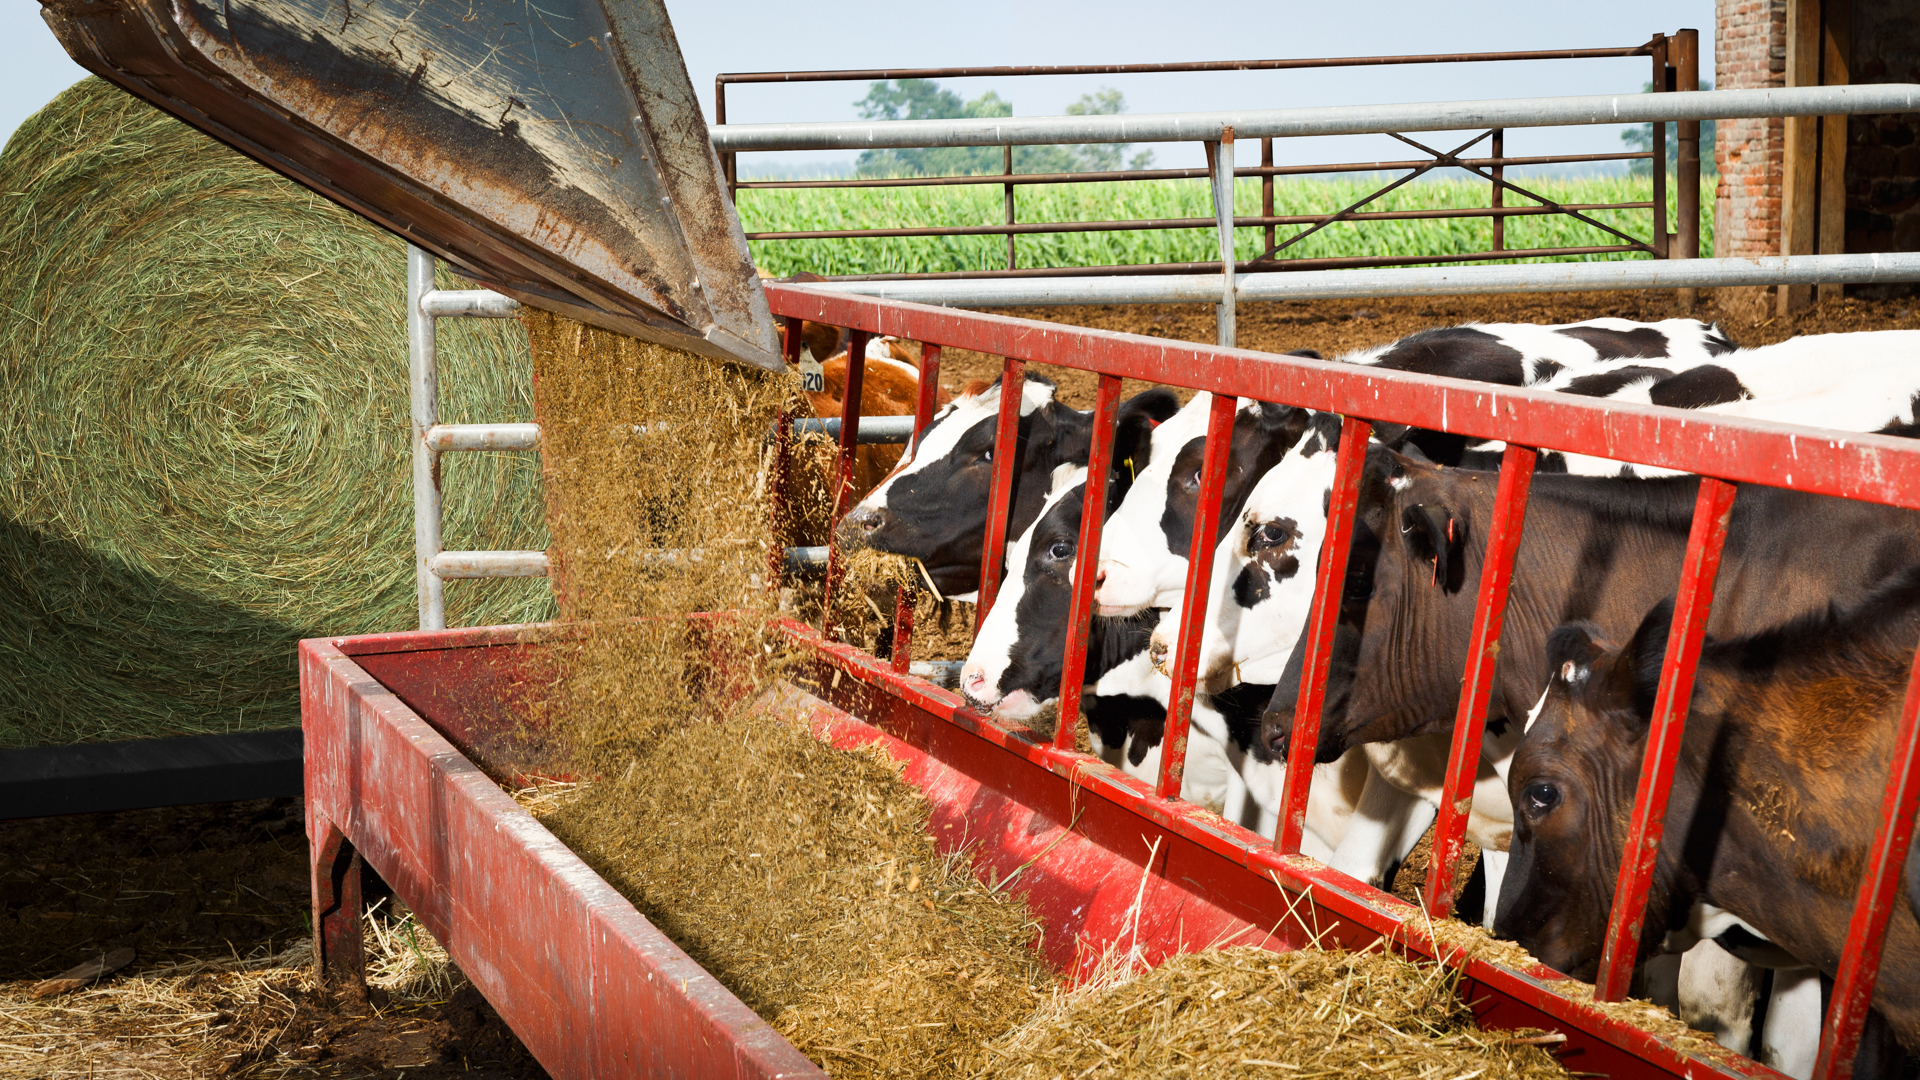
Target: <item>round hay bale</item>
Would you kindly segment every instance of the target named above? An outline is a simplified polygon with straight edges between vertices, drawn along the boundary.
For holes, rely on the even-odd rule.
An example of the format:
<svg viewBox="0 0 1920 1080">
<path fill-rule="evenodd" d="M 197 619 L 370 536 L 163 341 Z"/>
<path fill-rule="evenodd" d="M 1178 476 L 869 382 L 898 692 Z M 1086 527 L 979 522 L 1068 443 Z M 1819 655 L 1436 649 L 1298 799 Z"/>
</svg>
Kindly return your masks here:
<svg viewBox="0 0 1920 1080">
<path fill-rule="evenodd" d="M 94 77 L 65 91 L 14 133 L 0 157 L 0 616 L 0 747 L 269 728 L 298 724 L 295 642 L 300 638 L 415 628 L 403 242 Z M 531 454 L 452 454 L 443 459 L 447 548 L 545 548 L 539 461 Z M 440 330 L 441 415 L 446 422 L 507 422 L 533 419 L 525 328 L 516 322 L 444 320 Z M 448 583 L 450 626 L 549 618 L 551 598 L 544 579 Z"/>
</svg>

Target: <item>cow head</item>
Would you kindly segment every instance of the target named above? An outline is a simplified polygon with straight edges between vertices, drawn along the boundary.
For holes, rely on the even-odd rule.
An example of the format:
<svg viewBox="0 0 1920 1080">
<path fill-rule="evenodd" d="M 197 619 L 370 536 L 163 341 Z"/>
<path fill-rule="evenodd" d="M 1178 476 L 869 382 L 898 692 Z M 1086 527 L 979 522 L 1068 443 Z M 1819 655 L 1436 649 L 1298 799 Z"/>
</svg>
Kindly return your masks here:
<svg viewBox="0 0 1920 1080">
<path fill-rule="evenodd" d="M 1002 391 L 998 381 L 979 393 L 960 396 L 940 411 L 909 447 L 909 459 L 852 509 L 836 528 L 836 538 L 846 551 L 862 547 L 918 558 L 943 596 L 967 600 L 977 588 L 993 473 L 994 432 Z M 1050 479 L 1058 466 L 1086 463 L 1091 442 L 1092 416 L 1056 402 L 1053 383 L 1030 374 L 1024 383 L 1007 535 L 1018 536 L 1037 519 L 1048 493 Z M 1156 388 L 1125 401 L 1118 408 L 1115 461 L 1123 460 L 1121 449 L 1143 443 L 1154 424 L 1173 415 L 1178 403 L 1169 391 Z"/>
<path fill-rule="evenodd" d="M 1333 414 L 1312 414 L 1307 433 L 1256 483 L 1216 551 L 1201 652 L 1200 681 L 1207 693 L 1221 693 L 1238 683 L 1277 684 L 1310 611 L 1321 544 L 1325 534 L 1327 498 L 1333 479 L 1341 421 Z M 1175 643 L 1157 631 L 1153 643 L 1156 653 L 1168 652 Z"/>
<path fill-rule="evenodd" d="M 1548 966 L 1578 978 L 1591 979 L 1597 969 L 1637 785 L 1672 612 L 1671 601 L 1656 606 L 1624 649 L 1611 646 L 1586 622 L 1559 627 L 1549 638 L 1552 681 L 1531 714 L 1509 772 L 1509 792 L 1516 812 L 1510 863 L 1498 899 L 1494 927 L 1496 935 L 1514 939 Z M 1639 957 L 1650 955 L 1664 937 L 1670 912 L 1684 915 L 1689 901 L 1680 896 L 1673 860 L 1663 851 L 1644 921 Z M 1670 821 L 1668 849 L 1680 847 L 1682 832 Z"/>
<path fill-rule="evenodd" d="M 1096 601 L 1101 615 L 1135 615 L 1147 609 L 1176 607 L 1185 585 L 1187 560 L 1198 499 L 1211 394 L 1197 394 L 1178 415 L 1153 433 L 1151 459 L 1108 524 L 1103 536 Z M 1235 417 L 1226 479 L 1222 491 L 1221 532 L 1228 528 L 1252 487 L 1302 437 L 1312 413 L 1301 409 L 1243 398 Z"/>
<path fill-rule="evenodd" d="M 1393 741 L 1448 728 L 1453 718 L 1476 596 L 1464 583 L 1476 579 L 1484 548 L 1480 525 L 1495 479 L 1493 474 L 1447 469 L 1375 445 L 1363 470 L 1348 568 L 1329 667 L 1316 760 L 1329 763 L 1359 743 Z M 1298 629 L 1295 647 L 1262 723 L 1261 740 L 1271 753 L 1284 758 L 1290 743 L 1307 639 Z M 1356 680 L 1357 670 L 1379 675 Z"/>
<path fill-rule="evenodd" d="M 1035 521 L 1008 549 L 1009 574 L 977 635 L 961 678 L 962 690 L 976 708 L 1005 719 L 1028 720 L 1056 702 L 1060 684 L 1085 491 L 1086 467 L 1059 466 L 1045 504 Z M 1119 618 L 1097 617 L 1093 620 L 1085 678 L 1091 684 L 1116 662 L 1144 650 L 1154 612 Z M 1116 466 L 1109 480 L 1107 506 L 1109 511 L 1123 499 L 1129 474 L 1150 464 L 1152 428 L 1145 414 L 1136 411 L 1118 422 L 1113 456 Z"/>
</svg>

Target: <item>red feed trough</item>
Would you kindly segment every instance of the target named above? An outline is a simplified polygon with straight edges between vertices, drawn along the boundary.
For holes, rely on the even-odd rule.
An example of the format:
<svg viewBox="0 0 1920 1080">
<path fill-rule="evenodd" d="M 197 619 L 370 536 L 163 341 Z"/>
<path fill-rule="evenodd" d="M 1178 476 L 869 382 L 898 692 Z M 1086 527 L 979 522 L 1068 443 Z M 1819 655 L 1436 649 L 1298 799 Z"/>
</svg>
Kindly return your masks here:
<svg viewBox="0 0 1920 1080">
<path fill-rule="evenodd" d="M 312 640 L 300 647 L 317 947 L 326 976 L 354 986 L 359 972 L 357 859 L 370 863 L 429 928 L 553 1075 L 818 1075 L 818 1070 L 681 952 L 487 778 L 517 774 L 537 733 L 523 724 L 552 643 L 574 631 L 551 625 Z M 1178 774 L 1198 651 L 1181 642 L 1161 782 L 1141 783 L 1075 750 L 1000 729 L 968 711 L 958 697 L 795 622 L 781 628 L 811 662 L 765 691 L 754 707 L 808 718 L 821 737 L 841 746 L 880 742 L 932 802 L 935 840 L 945 851 L 973 842 L 982 866 L 1023 894 L 1044 928 L 1044 952 L 1059 969 L 1080 973 L 1105 952 L 1137 949 L 1148 960 L 1223 942 L 1292 950 L 1318 940 L 1356 948 L 1386 938 L 1399 950 L 1460 968 L 1463 995 L 1486 1026 L 1544 1026 L 1567 1034 L 1560 1060 L 1581 1076 L 1778 1076 L 1732 1053 L 1697 1054 L 1592 1006 L 1593 990 L 1545 970 L 1506 969 L 1432 940 L 1428 913 L 1297 854 L 1310 754 L 1296 753 L 1278 841 L 1270 841 L 1177 798 Z M 1485 674 L 1496 647 L 1535 446 L 1700 471 L 1727 483 L 1703 484 L 1663 687 L 1685 687 L 1699 643 L 1723 529 L 1713 527 L 1733 483 L 1752 482 L 1920 507 L 1920 444 L 1625 405 L 772 285 L 767 287 L 796 355 L 800 318 L 1008 357 L 1012 374 L 1027 359 L 1094 370 L 1103 377 L 1092 473 L 1111 460 L 1112 400 L 1123 376 L 1336 411 L 1349 418 L 1334 488 L 1299 715 L 1318 716 L 1348 528 L 1368 421 L 1400 422 L 1510 442 L 1496 515 L 1513 532 L 1489 550 L 1462 701 L 1448 803 L 1471 797 L 1474 719 L 1485 715 Z M 1871 987 L 1904 844 L 1897 830 L 1875 848 L 1829 1023 L 1821 1076 L 1843 1075 Z M 1673 762 L 1651 756 L 1630 851 L 1654 851 Z M 1652 858 L 1627 860 L 1616 902 L 1614 938 L 1639 923 Z M 1073 618 L 1088 617 L 1100 514 L 1085 512 Z M 1654 750 L 1677 743 L 1687 698 L 1675 691 L 1660 702 Z M 1888 804 L 1897 823 L 1920 789 L 1920 769 L 1893 770 Z M 1217 505 L 1227 439 L 1209 440 L 1201 503 Z M 1008 469 L 996 479 L 986 550 L 1004 549 Z M 1198 513 L 1190 580 L 1205 582 L 1212 551 L 1210 514 Z M 1434 847 L 1457 849 L 1466 815 L 1442 816 Z M 1062 690 L 1078 690 L 1085 650 L 1070 648 Z M 1621 997 L 1626 969 L 1603 971 L 1601 998 Z M 1295 725 L 1296 747 L 1313 746 L 1313 724 Z M 1012 426 L 1003 419 L 999 447 L 1012 451 Z"/>
<path fill-rule="evenodd" d="M 356 859 L 364 859 L 419 916 L 553 1076 L 795 1076 L 820 1072 L 666 938 L 486 776 L 513 774 L 526 701 L 514 691 L 566 629 L 539 625 L 309 640 L 301 646 L 309 824 L 315 855 L 315 917 L 326 977 L 351 983 L 359 970 Z M 1276 854 L 1268 841 L 1080 754 L 1003 732 L 970 713 L 958 697 L 799 625 L 783 629 L 817 657 L 811 671 L 766 693 L 760 707 L 808 716 L 821 736 L 842 747 L 878 742 L 907 765 L 906 777 L 930 798 L 936 840 L 945 851 L 975 841 L 986 869 L 1003 878 L 1023 866 L 1016 883 L 1044 927 L 1048 960 L 1071 972 L 1109 950 L 1136 947 L 1150 960 L 1216 943 L 1303 947 L 1312 929 L 1328 943 L 1357 947 L 1387 936 L 1415 955 L 1436 955 L 1419 909 L 1303 858 Z M 1464 993 L 1485 1025 L 1553 1027 L 1570 1035 L 1563 1060 L 1578 1071 L 1616 1076 L 1773 1075 L 1694 1056 L 1554 992 L 1552 972 L 1521 973 L 1465 959 Z"/>
</svg>

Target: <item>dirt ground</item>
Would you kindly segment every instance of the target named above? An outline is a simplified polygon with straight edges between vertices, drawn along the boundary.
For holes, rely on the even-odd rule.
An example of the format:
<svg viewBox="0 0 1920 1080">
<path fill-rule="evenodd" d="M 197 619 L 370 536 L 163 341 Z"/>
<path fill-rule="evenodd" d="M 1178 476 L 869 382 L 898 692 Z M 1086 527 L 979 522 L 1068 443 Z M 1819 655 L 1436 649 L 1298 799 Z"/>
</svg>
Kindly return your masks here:
<svg viewBox="0 0 1920 1080">
<path fill-rule="evenodd" d="M 429 937 L 387 900 L 370 919 L 370 1004 L 332 1002 L 311 980 L 306 840 L 299 800 L 283 799 L 0 822 L 0 1076 L 24 1079 L 136 1077 L 194 1080 L 204 1077 L 475 1077 L 487 1080 L 544 1080 L 545 1074 Z M 92 987 L 36 1000 L 28 991 L 33 984 L 121 946 L 135 949 L 134 963 Z"/>
<path fill-rule="evenodd" d="M 1683 315 L 1673 293 L 1628 291 L 1490 296 L 1391 298 L 1356 301 L 1292 301 L 1243 304 L 1238 307 L 1237 334 L 1240 346 L 1274 353 L 1310 347 L 1328 358 L 1392 341 L 1423 329 L 1474 322 L 1567 323 L 1608 316 L 1650 321 Z M 1920 298 L 1830 300 L 1789 316 L 1768 317 L 1752 314 L 1750 306 L 1720 305 L 1710 290 L 1703 290 L 1692 316 L 1720 324 L 1736 343 L 1746 346 L 1770 344 L 1796 335 L 1891 329 L 1920 329 Z M 1039 307 L 996 309 L 1000 314 L 1201 343 L 1215 340 L 1215 314 L 1210 304 Z M 990 380 L 1001 372 L 1000 359 L 962 350 L 945 351 L 940 382 L 956 392 L 973 379 Z M 1028 370 L 1056 380 L 1062 401 L 1082 409 L 1092 408 L 1097 377 L 1090 373 L 1032 363 Z M 1147 385 L 1128 380 L 1123 393 L 1130 395 Z"/>
</svg>

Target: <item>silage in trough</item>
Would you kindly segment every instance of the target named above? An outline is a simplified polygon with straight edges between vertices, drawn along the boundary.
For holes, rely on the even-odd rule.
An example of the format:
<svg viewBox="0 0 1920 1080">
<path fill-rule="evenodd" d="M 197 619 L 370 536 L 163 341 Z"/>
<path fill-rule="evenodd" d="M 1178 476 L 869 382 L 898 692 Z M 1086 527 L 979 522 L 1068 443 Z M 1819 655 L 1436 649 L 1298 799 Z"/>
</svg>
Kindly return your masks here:
<svg viewBox="0 0 1920 1080">
<path fill-rule="evenodd" d="M 278 727 L 299 723 L 294 643 L 301 637 L 412 629 L 415 625 L 403 242 L 94 77 L 64 92 L 11 136 L 0 166 L 0 607 L 0 747 Z M 545 548 L 538 462 L 529 454 L 454 454 L 443 459 L 447 548 Z M 439 333 L 443 421 L 502 422 L 532 420 L 526 333 L 514 322 L 442 320 Z M 552 606 L 544 580 L 449 582 L 449 625 L 519 622 L 547 617 Z"/>
</svg>

